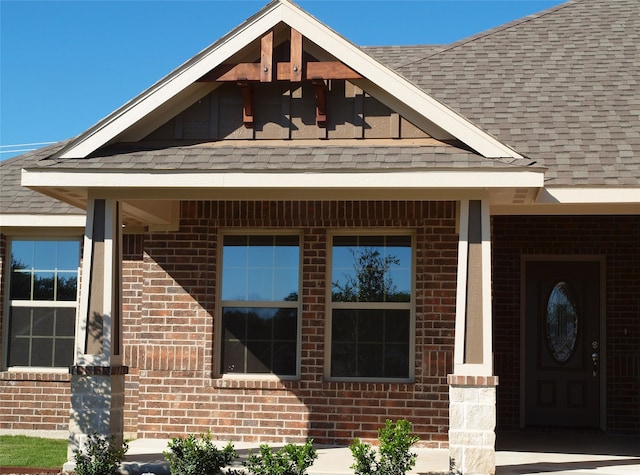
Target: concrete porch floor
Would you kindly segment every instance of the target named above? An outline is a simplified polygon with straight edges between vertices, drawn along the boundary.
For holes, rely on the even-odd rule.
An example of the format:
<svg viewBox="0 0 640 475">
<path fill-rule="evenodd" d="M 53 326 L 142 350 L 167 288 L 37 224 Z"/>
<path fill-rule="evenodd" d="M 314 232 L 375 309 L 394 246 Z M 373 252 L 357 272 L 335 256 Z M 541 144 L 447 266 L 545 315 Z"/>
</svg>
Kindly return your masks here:
<svg viewBox="0 0 640 475">
<path fill-rule="evenodd" d="M 567 432 L 558 433 L 548 432 L 500 432 L 497 437 L 497 450 L 496 455 L 497 475 L 519 475 L 541 473 L 569 475 L 640 475 L 640 437 L 607 435 L 603 434 L 578 434 Z M 131 442 L 123 468 L 123 473 L 134 475 L 145 473 L 153 473 L 157 475 L 169 475 L 169 466 L 162 453 L 167 447 L 168 440 L 146 439 L 138 439 Z M 349 449 L 345 447 L 330 448 L 322 447 L 317 449 L 318 458 L 308 472 L 309 475 L 343 475 L 354 473 L 349 467 L 353 462 Z M 417 463 L 411 474 L 444 473 L 449 472 L 448 451 L 435 449 L 414 449 L 418 455 Z M 257 450 L 257 445 L 236 442 L 234 446 L 241 457 L 246 457 L 250 449 Z M 217 446 L 222 447 L 227 443 L 222 440 Z"/>
</svg>

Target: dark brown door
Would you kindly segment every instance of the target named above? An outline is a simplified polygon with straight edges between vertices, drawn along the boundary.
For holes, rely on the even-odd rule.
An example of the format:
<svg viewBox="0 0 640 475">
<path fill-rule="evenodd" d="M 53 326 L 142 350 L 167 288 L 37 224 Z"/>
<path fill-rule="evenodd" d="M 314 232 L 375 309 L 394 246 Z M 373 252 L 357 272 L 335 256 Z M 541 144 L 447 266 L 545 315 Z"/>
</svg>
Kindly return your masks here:
<svg viewBox="0 0 640 475">
<path fill-rule="evenodd" d="M 600 261 L 526 261 L 525 380 L 525 422 L 528 427 L 538 426 L 578 428 L 600 428 L 600 388 L 602 355 L 600 349 Z"/>
</svg>

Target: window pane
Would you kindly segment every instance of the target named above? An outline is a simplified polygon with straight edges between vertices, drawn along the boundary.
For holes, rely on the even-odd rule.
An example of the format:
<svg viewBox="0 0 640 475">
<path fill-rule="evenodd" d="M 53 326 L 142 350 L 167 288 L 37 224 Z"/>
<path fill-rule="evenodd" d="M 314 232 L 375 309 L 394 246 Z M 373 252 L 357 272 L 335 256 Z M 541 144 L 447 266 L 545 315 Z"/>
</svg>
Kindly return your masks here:
<svg viewBox="0 0 640 475">
<path fill-rule="evenodd" d="M 75 322 L 76 308 L 56 308 L 55 331 L 55 335 L 58 337 L 74 337 L 75 333 Z"/>
<path fill-rule="evenodd" d="M 57 272 L 57 278 L 56 301 L 75 301 L 77 297 L 77 272 Z"/>
<path fill-rule="evenodd" d="M 247 321 L 247 317 L 244 309 L 232 308 L 225 308 L 223 311 L 223 326 L 225 333 L 225 339 L 235 339 L 242 340 L 246 338 Z"/>
<path fill-rule="evenodd" d="M 8 366 L 29 366 L 30 342 L 31 340 L 28 338 L 19 338 L 17 339 L 11 339 L 9 342 L 9 347 Z"/>
<path fill-rule="evenodd" d="M 55 349 L 54 362 L 53 367 L 59 367 L 69 366 L 73 363 L 74 349 L 74 338 L 60 338 L 55 340 Z"/>
<path fill-rule="evenodd" d="M 54 336 L 54 326 L 55 310 L 51 308 L 41 308 L 37 307 L 32 310 L 33 319 L 32 324 L 32 336 Z"/>
<path fill-rule="evenodd" d="M 237 300 L 239 301 L 248 300 L 247 269 L 245 268 L 240 269 L 236 268 L 224 268 L 222 275 L 222 300 Z"/>
<path fill-rule="evenodd" d="M 294 269 L 276 269 L 273 278 L 274 285 L 273 296 L 274 301 L 298 301 L 298 268 Z"/>
<path fill-rule="evenodd" d="M 10 298 L 13 300 L 31 300 L 31 282 L 32 272 L 21 272 L 14 270 L 11 276 L 10 289 L 11 287 Z"/>
<path fill-rule="evenodd" d="M 331 375 L 335 377 L 407 378 L 409 374 L 410 310 L 334 309 L 332 313 L 332 332 Z"/>
<path fill-rule="evenodd" d="M 244 358 L 245 348 L 244 344 L 238 341 L 225 341 L 222 350 L 222 366 L 221 371 L 224 373 L 246 373 L 245 356 Z"/>
<path fill-rule="evenodd" d="M 44 270 L 53 270 L 56 268 L 57 254 L 57 241 L 34 241 L 34 265 L 35 269 Z"/>
<path fill-rule="evenodd" d="M 54 272 L 34 272 L 34 281 L 33 300 L 54 300 Z"/>
<path fill-rule="evenodd" d="M 223 252 L 222 287 L 222 301 L 240 300 L 257 301 L 296 301 L 298 297 L 299 277 L 299 245 L 297 236 L 225 236 Z"/>
<path fill-rule="evenodd" d="M 360 344 L 357 349 L 357 373 L 353 376 L 362 377 L 386 377 L 383 363 L 383 355 L 380 349 L 380 345 L 370 344 Z"/>
<path fill-rule="evenodd" d="M 59 270 L 75 271 L 77 273 L 80 257 L 79 255 L 80 251 L 80 241 L 61 241 L 57 242 L 57 256 L 56 268 Z"/>
<path fill-rule="evenodd" d="M 381 236 L 335 236 L 333 241 L 332 260 L 332 300 L 346 302 L 358 301 L 363 302 L 410 301 L 411 291 L 412 262 L 411 255 L 411 238 L 407 236 L 393 236 L 389 237 Z"/>
<path fill-rule="evenodd" d="M 292 308 L 283 308 L 276 311 L 273 322 L 273 331 L 274 339 L 281 340 L 286 340 L 295 342 L 297 339 L 297 310 Z"/>
<path fill-rule="evenodd" d="M 272 355 L 272 344 L 267 341 L 247 341 L 247 366 L 246 373 L 269 373 L 270 371 Z"/>
<path fill-rule="evenodd" d="M 273 371 L 275 374 L 288 375 L 295 375 L 296 371 L 296 344 L 294 340 L 290 342 L 276 342 L 273 346 Z"/>
<path fill-rule="evenodd" d="M 223 354 L 221 372 L 226 373 L 232 372 L 241 373 L 272 373 L 282 375 L 295 375 L 295 370 L 297 358 L 297 309 L 283 308 L 236 308 L 228 307 L 223 309 L 223 330 L 224 338 L 222 350 Z M 291 360 L 290 364 L 284 360 Z"/>
<path fill-rule="evenodd" d="M 273 269 L 255 268 L 249 269 L 248 282 L 248 300 L 253 301 L 270 301 L 274 300 L 273 295 L 273 286 L 274 282 L 273 275 Z"/>
<path fill-rule="evenodd" d="M 269 339 L 272 337 L 273 319 L 275 311 L 274 309 L 252 309 L 254 310 L 247 313 L 247 340 L 258 340 Z"/>
<path fill-rule="evenodd" d="M 33 340 L 32 345 L 30 366 L 34 366 L 51 367 L 53 359 L 53 338 L 38 338 Z"/>
<path fill-rule="evenodd" d="M 10 310 L 10 339 L 20 336 L 29 336 L 31 332 L 31 308 L 15 307 Z"/>
<path fill-rule="evenodd" d="M 16 241 L 12 241 L 11 247 L 12 253 L 12 268 L 33 269 L 34 267 L 34 241 Z"/>
</svg>

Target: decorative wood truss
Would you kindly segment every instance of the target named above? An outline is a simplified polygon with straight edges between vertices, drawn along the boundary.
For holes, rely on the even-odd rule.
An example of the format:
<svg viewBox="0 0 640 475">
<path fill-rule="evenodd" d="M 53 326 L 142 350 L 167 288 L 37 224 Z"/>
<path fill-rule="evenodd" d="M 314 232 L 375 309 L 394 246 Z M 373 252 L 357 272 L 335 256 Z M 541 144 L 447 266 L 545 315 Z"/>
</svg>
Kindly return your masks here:
<svg viewBox="0 0 640 475">
<path fill-rule="evenodd" d="M 270 83 L 276 81 L 287 81 L 294 83 L 309 81 L 313 86 L 316 98 L 316 122 L 318 126 L 325 127 L 327 123 L 327 80 L 343 80 L 362 79 L 361 75 L 341 62 L 337 61 L 303 61 L 303 35 L 291 27 L 290 34 L 290 62 L 274 62 L 273 54 L 274 46 L 274 34 L 273 30 L 266 33 L 261 39 L 260 63 L 222 64 L 200 78 L 200 82 L 236 82 L 241 89 L 243 100 L 243 120 L 245 127 L 251 128 L 254 124 L 254 116 L 253 101 L 254 89 L 251 83 Z"/>
</svg>

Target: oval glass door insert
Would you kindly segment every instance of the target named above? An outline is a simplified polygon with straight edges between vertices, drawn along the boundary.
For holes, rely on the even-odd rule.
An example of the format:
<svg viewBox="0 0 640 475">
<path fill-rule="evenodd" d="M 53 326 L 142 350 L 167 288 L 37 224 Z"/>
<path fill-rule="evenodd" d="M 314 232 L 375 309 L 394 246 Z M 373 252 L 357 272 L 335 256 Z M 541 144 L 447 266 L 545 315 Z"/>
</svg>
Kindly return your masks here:
<svg viewBox="0 0 640 475">
<path fill-rule="evenodd" d="M 546 312 L 546 334 L 547 342 L 555 359 L 560 363 L 566 362 L 571 357 L 576 343 L 578 331 L 578 316 L 574 297 L 568 285 L 564 282 L 558 282 L 552 290 L 548 300 Z"/>
</svg>

